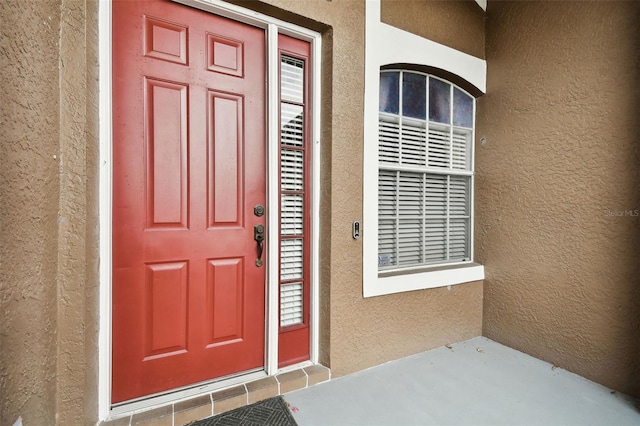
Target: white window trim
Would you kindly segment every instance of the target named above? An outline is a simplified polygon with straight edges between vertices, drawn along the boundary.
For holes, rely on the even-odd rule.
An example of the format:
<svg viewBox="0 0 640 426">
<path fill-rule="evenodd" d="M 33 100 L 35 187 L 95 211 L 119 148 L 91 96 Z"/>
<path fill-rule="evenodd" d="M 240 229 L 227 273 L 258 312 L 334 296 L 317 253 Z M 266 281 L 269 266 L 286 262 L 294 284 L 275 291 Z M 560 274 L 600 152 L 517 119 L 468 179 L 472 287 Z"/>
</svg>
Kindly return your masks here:
<svg viewBox="0 0 640 426">
<path fill-rule="evenodd" d="M 482 92 L 486 93 L 486 61 L 381 22 L 380 17 L 380 0 L 366 0 L 365 55 L 364 139 L 363 206 L 363 297 L 369 297 L 415 290 L 455 285 L 484 279 L 484 266 L 472 263 L 443 267 L 427 268 L 422 272 L 399 274 L 379 274 L 377 261 L 378 257 L 378 237 L 377 233 L 378 213 L 378 187 L 370 182 L 378 182 L 378 113 L 380 68 L 385 65 L 401 63 L 418 64 L 442 69 L 461 77 L 472 84 Z M 473 225 L 470 239 L 473 239 Z"/>
<path fill-rule="evenodd" d="M 241 382 L 279 373 L 278 364 L 278 336 L 279 314 L 278 256 L 270 256 L 268 267 L 267 322 L 265 356 L 265 371 L 252 373 L 225 381 L 175 392 L 111 409 L 111 260 L 112 200 L 112 138 L 111 63 L 111 0 L 99 0 L 99 74 L 100 150 L 99 183 L 100 265 L 98 355 L 98 417 L 100 421 L 129 412 L 150 408 L 211 391 L 217 388 L 232 386 Z M 269 87 L 267 106 L 268 180 L 269 229 L 279 229 L 279 202 L 278 187 L 272 183 L 277 181 L 279 150 L 278 131 L 280 124 L 278 113 L 278 33 L 310 42 L 313 65 L 311 72 L 312 109 L 311 142 L 311 240 L 310 360 L 301 365 L 316 364 L 319 359 L 319 238 L 320 163 L 321 34 L 293 24 L 219 0 L 172 0 L 189 6 L 194 7 L 265 29 L 267 36 L 267 63 Z M 267 250 L 271 253 L 277 253 L 279 249 L 279 238 L 269 238 Z"/>
</svg>

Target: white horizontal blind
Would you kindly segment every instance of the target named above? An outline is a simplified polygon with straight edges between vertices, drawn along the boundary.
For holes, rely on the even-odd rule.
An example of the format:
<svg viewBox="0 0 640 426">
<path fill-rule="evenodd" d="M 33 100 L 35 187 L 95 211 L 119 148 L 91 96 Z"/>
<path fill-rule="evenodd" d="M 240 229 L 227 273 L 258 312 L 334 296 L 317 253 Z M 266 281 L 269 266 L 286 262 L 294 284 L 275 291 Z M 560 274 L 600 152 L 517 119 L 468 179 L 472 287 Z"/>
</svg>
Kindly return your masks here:
<svg viewBox="0 0 640 426">
<path fill-rule="evenodd" d="M 379 203 L 378 251 L 381 265 L 379 269 L 385 269 L 442 263 L 448 261 L 461 261 L 470 260 L 469 230 L 470 218 L 470 176 L 461 176 L 385 170 L 380 170 L 378 183 Z"/>
<path fill-rule="evenodd" d="M 280 272 L 281 281 L 297 279 L 302 279 L 303 273 L 303 248 L 302 239 L 283 239 L 281 242 L 281 274 Z"/>
<path fill-rule="evenodd" d="M 303 322 L 303 306 L 302 302 L 303 298 L 303 286 L 302 282 L 296 282 L 282 285 L 280 289 L 280 323 L 282 327 L 299 324 Z"/>
<path fill-rule="evenodd" d="M 396 213 L 397 209 L 396 197 L 397 191 L 397 172 L 394 171 L 380 170 L 378 181 L 378 242 L 379 264 L 385 266 L 397 264 L 397 252 L 396 231 L 398 222 Z"/>
<path fill-rule="evenodd" d="M 280 70 L 281 76 L 281 99 L 301 104 L 304 100 L 304 62 L 301 60 L 293 57 L 281 56 L 281 66 Z"/>
<path fill-rule="evenodd" d="M 397 193 L 396 203 L 398 207 L 397 240 L 398 252 L 397 256 L 399 265 L 412 265 L 421 263 L 422 260 L 423 230 L 422 215 L 423 209 L 423 175 L 416 173 L 398 172 Z"/>
<path fill-rule="evenodd" d="M 304 177 L 303 152 L 298 150 L 286 149 L 281 149 L 281 186 L 284 191 L 302 191 L 303 189 Z"/>
<path fill-rule="evenodd" d="M 424 264 L 440 263 L 447 260 L 447 229 L 448 195 L 447 191 L 448 187 L 448 176 L 444 175 L 433 175 L 425 174 L 425 192 L 426 204 L 424 213 L 425 215 L 425 253 Z"/>
<path fill-rule="evenodd" d="M 424 119 L 410 118 L 402 116 L 402 71 L 400 76 L 398 113 L 379 112 L 379 138 L 378 211 L 378 263 L 380 271 L 471 260 L 471 207 L 472 169 L 471 148 L 473 129 L 445 123 L 430 122 L 427 115 Z M 429 95 L 426 88 L 426 111 L 429 111 L 428 99 Z M 450 86 L 452 100 L 454 86 Z"/>
<path fill-rule="evenodd" d="M 283 102 L 281 105 L 281 142 L 286 145 L 302 147 L 303 143 L 304 132 L 303 131 L 303 107 L 298 105 L 293 105 Z"/>
<path fill-rule="evenodd" d="M 281 213 L 281 235 L 299 235 L 303 234 L 303 196 L 295 194 L 282 194 L 281 199 L 281 204 L 282 208 Z"/>
<path fill-rule="evenodd" d="M 448 126 L 436 125 L 432 124 L 429 128 L 428 141 L 428 166 L 430 167 L 449 168 L 450 164 L 451 138 L 450 131 Z"/>
<path fill-rule="evenodd" d="M 304 242 L 306 237 L 304 233 L 305 223 L 305 168 L 304 159 L 305 155 L 304 91 L 304 61 L 283 55 L 281 59 L 281 88 L 280 189 L 281 196 L 280 241 L 280 326 L 285 327 L 304 323 L 304 286 L 305 264 Z"/>
<path fill-rule="evenodd" d="M 379 121 L 379 161 L 382 161 L 396 164 L 400 162 L 400 151 L 402 135 L 399 123 L 391 121 L 394 118 L 390 116 L 388 121 Z"/>
<path fill-rule="evenodd" d="M 381 113 L 379 121 L 379 162 L 383 163 L 421 166 L 431 168 L 467 171 L 471 170 L 470 157 L 471 139 L 472 133 L 471 129 L 453 128 L 440 124 L 429 124 L 428 134 L 425 128 L 426 123 L 416 123 L 414 119 L 406 120 L 401 124 L 395 121 L 397 118 L 387 113 Z"/>
<path fill-rule="evenodd" d="M 458 170 L 470 170 L 471 168 L 470 162 L 471 152 L 471 131 L 466 129 L 458 129 L 454 128 L 452 134 L 452 168 Z"/>
</svg>

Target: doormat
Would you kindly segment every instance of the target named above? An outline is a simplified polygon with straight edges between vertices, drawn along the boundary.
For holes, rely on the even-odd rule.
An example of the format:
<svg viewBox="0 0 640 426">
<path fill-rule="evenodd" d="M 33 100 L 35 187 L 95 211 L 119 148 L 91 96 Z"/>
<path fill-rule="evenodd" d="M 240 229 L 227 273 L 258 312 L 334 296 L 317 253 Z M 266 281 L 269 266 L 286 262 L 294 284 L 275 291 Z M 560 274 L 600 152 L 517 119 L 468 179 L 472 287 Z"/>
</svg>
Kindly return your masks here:
<svg viewBox="0 0 640 426">
<path fill-rule="evenodd" d="M 198 421 L 189 424 L 189 426 L 292 426 L 298 426 L 283 398 L 279 396 L 243 407 L 219 414 L 215 416 Z"/>
</svg>

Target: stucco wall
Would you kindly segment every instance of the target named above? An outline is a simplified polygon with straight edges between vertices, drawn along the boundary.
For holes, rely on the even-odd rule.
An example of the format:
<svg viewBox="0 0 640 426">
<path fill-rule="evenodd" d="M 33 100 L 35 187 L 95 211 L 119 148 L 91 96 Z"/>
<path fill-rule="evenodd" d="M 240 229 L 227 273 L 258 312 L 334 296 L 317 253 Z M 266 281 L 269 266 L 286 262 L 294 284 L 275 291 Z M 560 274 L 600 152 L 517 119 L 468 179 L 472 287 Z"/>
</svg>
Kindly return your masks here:
<svg viewBox="0 0 640 426">
<path fill-rule="evenodd" d="M 98 349 L 97 340 L 99 312 L 98 299 L 99 282 L 98 277 L 99 258 L 98 235 L 98 50 L 98 1 L 62 0 L 60 10 L 60 89 L 59 194 L 58 217 L 58 272 L 57 276 L 58 298 L 57 397 L 57 422 L 62 425 L 85 424 L 97 418 L 97 361 Z"/>
<path fill-rule="evenodd" d="M 640 209 L 639 85 L 640 57 L 638 30 L 640 3 L 596 2 L 489 2 L 487 26 L 488 94 L 481 100 L 478 136 L 486 136 L 486 144 L 478 146 L 476 166 L 477 255 L 486 268 L 484 318 L 484 335 L 613 388 L 640 397 L 640 216 L 613 216 L 609 213 Z"/>
<path fill-rule="evenodd" d="M 2 95 L 0 112 L 0 243 L 0 424 L 12 424 L 21 415 L 33 425 L 37 421 L 54 422 L 56 406 L 56 330 L 57 326 L 56 283 L 58 248 L 57 217 L 59 186 L 58 140 L 59 136 L 58 64 L 59 0 L 37 2 L 0 1 L 0 76 Z"/>
<path fill-rule="evenodd" d="M 0 75 L 3 97 L 0 107 L 1 146 L 0 183 L 0 424 L 12 424 L 21 416 L 24 425 L 63 424 L 86 424 L 97 417 L 96 357 L 97 353 L 97 198 L 97 4 L 91 1 L 59 0 L 31 2 L 9 0 L 0 3 L 0 50 L 2 57 Z"/>
<path fill-rule="evenodd" d="M 477 57 L 484 58 L 485 45 L 484 32 L 485 14 L 481 7 L 473 0 L 460 0 L 456 1 L 444 0 L 381 0 L 381 21 L 390 25 L 397 27 Z"/>
<path fill-rule="evenodd" d="M 477 282 L 453 287 L 405 293 L 366 299 L 362 298 L 362 240 L 353 240 L 351 236 L 351 222 L 362 218 L 362 189 L 364 66 L 364 1 L 325 1 L 269 0 L 270 4 L 330 26 L 330 30 L 324 31 L 323 81 L 323 138 L 321 142 L 322 169 L 321 216 L 321 304 L 322 308 L 321 329 L 322 361 L 330 366 L 335 377 L 452 342 L 464 340 L 481 334 L 483 283 Z M 397 3 L 396 12 L 405 17 L 404 9 L 411 11 L 412 3 L 402 1 Z M 443 35 L 440 27 L 432 32 L 421 30 L 421 36 Z M 455 33 L 459 27 L 448 27 L 449 35 Z M 476 49 L 462 42 L 470 50 Z"/>
</svg>

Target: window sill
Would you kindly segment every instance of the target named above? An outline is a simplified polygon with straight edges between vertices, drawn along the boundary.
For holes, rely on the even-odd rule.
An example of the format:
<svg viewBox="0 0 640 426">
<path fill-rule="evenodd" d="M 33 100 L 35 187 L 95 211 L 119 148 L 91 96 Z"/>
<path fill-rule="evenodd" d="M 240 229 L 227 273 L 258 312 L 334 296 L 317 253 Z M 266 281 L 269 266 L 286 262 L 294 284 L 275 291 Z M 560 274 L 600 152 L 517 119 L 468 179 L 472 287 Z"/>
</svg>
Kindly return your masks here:
<svg viewBox="0 0 640 426">
<path fill-rule="evenodd" d="M 380 273 L 377 278 L 371 282 L 364 282 L 364 298 L 389 294 L 448 286 L 466 283 L 485 279 L 484 266 L 477 263 L 468 263 L 454 266 L 440 267 L 417 271 L 405 271 Z"/>
</svg>

